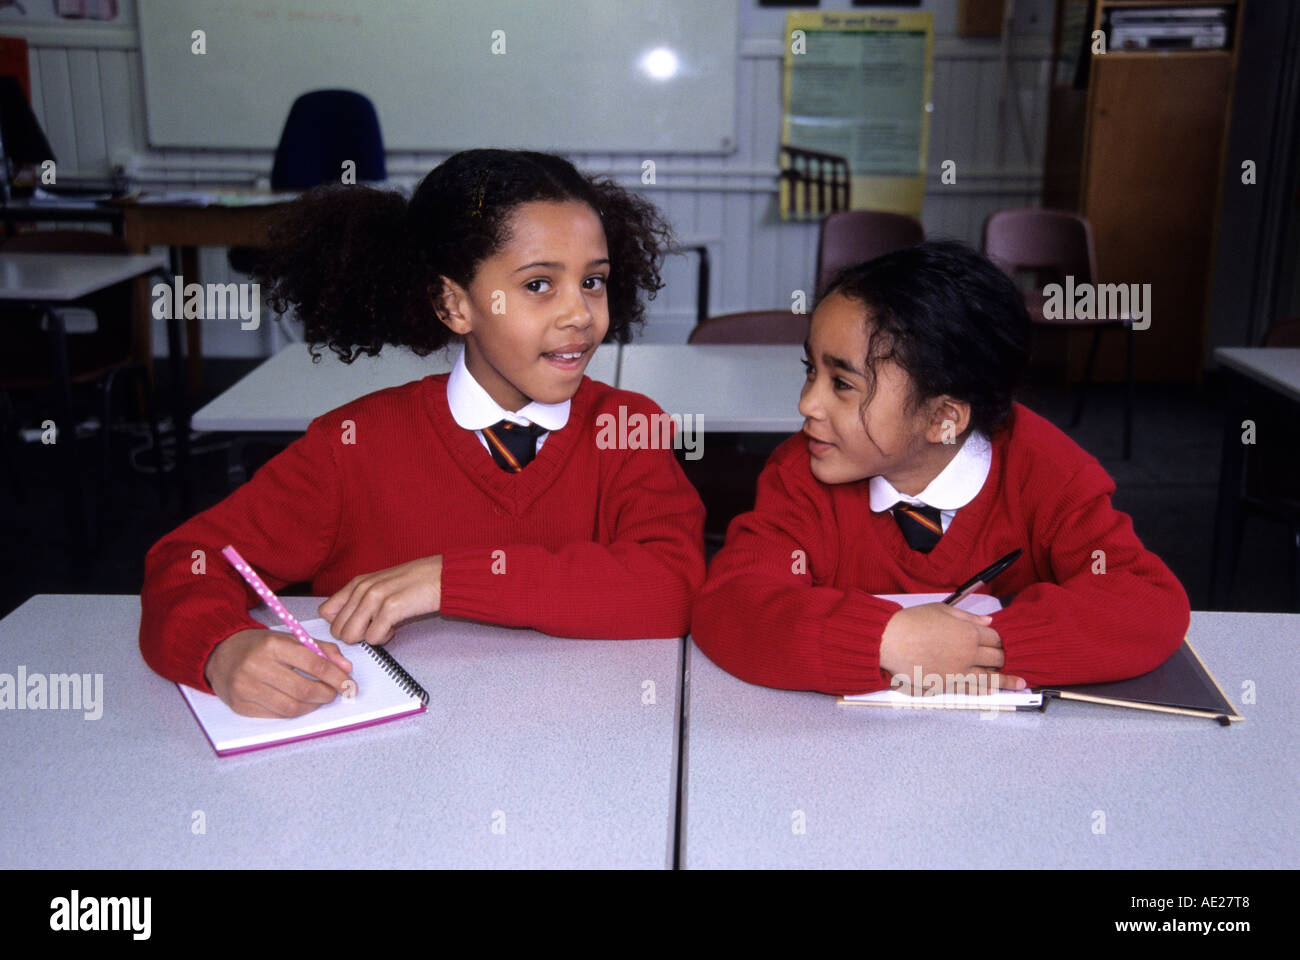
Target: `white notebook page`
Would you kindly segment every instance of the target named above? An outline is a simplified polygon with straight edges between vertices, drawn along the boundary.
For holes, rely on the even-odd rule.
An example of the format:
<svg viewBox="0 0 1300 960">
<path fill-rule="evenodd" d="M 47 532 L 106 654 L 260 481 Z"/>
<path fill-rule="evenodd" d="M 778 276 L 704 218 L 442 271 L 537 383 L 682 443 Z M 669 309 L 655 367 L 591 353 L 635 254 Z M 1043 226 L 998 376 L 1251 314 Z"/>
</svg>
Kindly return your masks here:
<svg viewBox="0 0 1300 960">
<path fill-rule="evenodd" d="M 340 697 L 298 718 L 256 718 L 237 714 L 217 697 L 183 685 L 178 685 L 218 754 L 307 737 L 330 731 L 347 729 L 378 720 L 418 712 L 424 705 L 415 694 L 406 692 L 372 655 L 359 646 L 340 645 L 344 655 L 353 665 L 352 677 L 357 683 L 359 694 L 351 699 Z M 316 639 L 333 641 L 327 620 L 318 618 L 300 622 L 308 634 Z M 287 626 L 277 625 L 267 629 L 289 632 Z"/>
</svg>

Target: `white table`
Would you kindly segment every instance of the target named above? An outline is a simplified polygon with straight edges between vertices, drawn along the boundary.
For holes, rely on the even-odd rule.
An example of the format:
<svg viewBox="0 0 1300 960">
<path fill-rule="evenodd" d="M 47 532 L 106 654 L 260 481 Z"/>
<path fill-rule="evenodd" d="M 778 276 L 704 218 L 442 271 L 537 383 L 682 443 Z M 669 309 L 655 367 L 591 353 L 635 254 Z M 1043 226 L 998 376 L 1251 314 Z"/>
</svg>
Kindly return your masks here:
<svg viewBox="0 0 1300 960">
<path fill-rule="evenodd" d="M 1295 743 L 1300 713 L 1289 679 L 1300 651 L 1300 615 L 1193 613 L 1189 638 L 1246 720 L 1224 728 L 1211 721 L 1080 703 L 1052 702 L 1046 712 L 998 713 L 990 720 L 979 712 L 838 706 L 834 697 L 751 686 L 723 672 L 690 643 L 682 865 L 695 868 L 815 867 L 1068 868 L 1293 868 L 1300 862 L 1300 834 L 1293 823 L 1300 800 L 1300 770 Z M 1242 703 L 1242 683 L 1255 683 L 1258 703 Z M 795 833 L 800 811 L 806 832 Z M 1093 833 L 1104 814 L 1105 833 Z"/>
<path fill-rule="evenodd" d="M 618 386 L 650 397 L 667 413 L 702 415 L 705 431 L 794 433 L 802 428 L 803 418 L 796 410 L 805 376 L 801 361 L 804 349 L 799 345 L 674 345 L 632 344 L 623 348 Z"/>
<path fill-rule="evenodd" d="M 74 302 L 88 295 L 164 267 L 164 258 L 154 255 L 54 253 L 0 253 L 0 301 L 28 305 L 41 311 L 45 318 L 50 337 L 52 372 L 56 390 L 56 423 L 59 433 L 64 476 L 66 509 L 72 532 L 69 549 L 75 565 L 84 566 L 93 557 L 94 549 L 76 449 L 67 338 L 63 316 L 54 306 Z"/>
<path fill-rule="evenodd" d="M 1242 488 L 1245 466 L 1245 448 L 1242 442 L 1243 421 L 1250 418 L 1246 382 L 1255 383 L 1296 403 L 1300 403 L 1300 348 L 1220 348 L 1214 350 L 1214 358 L 1233 374 L 1227 385 L 1220 479 L 1217 501 L 1210 581 L 1211 604 L 1217 607 L 1226 605 L 1230 591 L 1236 549 L 1242 524 Z"/>
<path fill-rule="evenodd" d="M 321 362 L 313 363 L 308 346 L 299 343 L 286 346 L 192 416 L 193 429 L 205 431 L 276 432 L 305 432 L 312 419 L 365 394 L 451 370 L 461 345 L 455 344 L 421 358 L 405 349 L 384 348 L 377 357 L 360 356 L 351 364 L 344 364 L 328 347 L 317 347 Z M 616 376 L 618 344 L 603 344 L 596 350 L 585 373 L 593 379 L 613 384 Z"/>
<path fill-rule="evenodd" d="M 166 260 L 159 255 L 47 253 L 0 253 L 0 299 L 48 303 L 69 302 L 151 271 L 165 268 Z"/>
<path fill-rule="evenodd" d="M 153 673 L 138 654 L 139 598 L 134 596 L 43 595 L 34 597 L 0 622 L 0 673 L 103 673 L 103 713 L 97 721 L 70 710 L 3 711 L 0 759 L 6 785 L 0 796 L 0 868 L 342 868 L 582 866 L 664 868 L 672 864 L 682 640 L 604 641 L 550 639 L 536 632 L 430 619 L 401 628 L 389 649 L 431 694 L 428 713 L 387 724 L 226 758 L 216 757 L 175 685 Z M 314 617 L 318 599 L 288 597 L 284 602 L 296 616 Z M 647 679 L 655 682 L 655 703 L 642 703 Z M 205 833 L 195 833 L 196 811 L 202 811 Z"/>
<path fill-rule="evenodd" d="M 1214 350 L 1214 357 L 1219 363 L 1248 378 L 1269 387 L 1293 400 L 1300 401 L 1300 348 L 1280 348 L 1260 347 L 1256 348 L 1220 347 Z"/>
</svg>

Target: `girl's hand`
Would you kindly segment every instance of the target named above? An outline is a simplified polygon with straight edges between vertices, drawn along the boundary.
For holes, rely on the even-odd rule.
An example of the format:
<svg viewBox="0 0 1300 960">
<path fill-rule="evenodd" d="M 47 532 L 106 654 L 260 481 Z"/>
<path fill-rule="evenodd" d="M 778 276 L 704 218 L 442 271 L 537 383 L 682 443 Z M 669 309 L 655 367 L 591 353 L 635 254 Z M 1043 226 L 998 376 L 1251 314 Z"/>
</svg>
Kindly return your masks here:
<svg viewBox="0 0 1300 960">
<path fill-rule="evenodd" d="M 960 678 L 966 675 L 988 676 L 990 688 L 995 681 L 1000 690 L 1016 690 L 1025 688 L 1024 679 L 995 672 L 1006 662 L 1000 637 L 990 626 L 991 616 L 978 616 L 943 603 L 928 603 L 897 611 L 888 622 L 882 636 L 879 661 L 882 669 L 905 678 L 904 690 L 918 695 L 921 691 L 909 689 L 918 666 L 923 680 L 932 673 L 944 677 L 944 692 L 974 693 Z"/>
<path fill-rule="evenodd" d="M 214 648 L 207 661 L 205 676 L 218 697 L 239 714 L 256 717 L 296 717 L 310 712 L 345 692 L 345 685 L 355 692 L 355 683 L 349 677 L 352 665 L 332 642 L 316 641 L 328 659 L 323 659 L 289 634 L 279 631 L 248 629 L 233 634 Z"/>
<path fill-rule="evenodd" d="M 440 610 L 442 555 L 412 561 L 373 573 L 359 576 L 321 604 L 317 612 L 331 623 L 330 633 L 345 643 L 354 644 L 363 640 L 372 645 L 382 645 L 392 638 L 397 623 L 414 617 Z"/>
</svg>

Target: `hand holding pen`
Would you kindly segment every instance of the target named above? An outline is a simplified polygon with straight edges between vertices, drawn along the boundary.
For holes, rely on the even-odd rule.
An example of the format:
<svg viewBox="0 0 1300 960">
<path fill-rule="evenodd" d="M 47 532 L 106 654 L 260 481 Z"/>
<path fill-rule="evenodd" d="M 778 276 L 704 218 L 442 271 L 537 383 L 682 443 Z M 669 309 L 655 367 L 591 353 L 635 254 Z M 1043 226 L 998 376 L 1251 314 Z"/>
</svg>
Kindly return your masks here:
<svg viewBox="0 0 1300 960">
<path fill-rule="evenodd" d="M 1017 549 L 976 574 L 940 603 L 923 604 L 898 610 L 889 620 L 882 634 L 879 655 L 880 668 L 893 676 L 911 677 L 918 669 L 923 674 L 938 674 L 946 678 L 985 675 L 1002 690 L 1025 689 L 1024 678 L 999 673 L 1005 662 L 1000 635 L 992 627 L 992 617 L 973 614 L 955 607 L 956 603 L 982 585 L 987 584 L 1014 562 L 1023 551 Z"/>
<path fill-rule="evenodd" d="M 954 605 L 972 593 L 981 586 L 985 586 L 1008 568 L 1023 553 L 1023 549 L 1016 549 L 1005 555 L 958 587 L 946 598 L 941 602 L 945 604 Z"/>
</svg>

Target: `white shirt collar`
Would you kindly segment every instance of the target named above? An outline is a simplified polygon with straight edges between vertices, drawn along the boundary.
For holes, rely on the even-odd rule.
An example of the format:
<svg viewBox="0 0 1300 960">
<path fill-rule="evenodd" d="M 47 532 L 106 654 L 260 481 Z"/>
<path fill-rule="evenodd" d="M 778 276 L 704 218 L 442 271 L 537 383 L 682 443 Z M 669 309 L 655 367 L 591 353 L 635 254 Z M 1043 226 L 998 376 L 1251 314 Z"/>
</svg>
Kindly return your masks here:
<svg viewBox="0 0 1300 960">
<path fill-rule="evenodd" d="M 498 404 L 477 381 L 469 371 L 465 363 L 465 350 L 463 346 L 448 380 L 447 393 L 450 411 L 457 424 L 464 429 L 474 431 L 489 427 L 504 419 L 520 424 L 535 423 L 550 431 L 562 429 L 568 421 L 571 400 L 555 404 L 545 404 L 534 401 L 515 412 L 507 411 Z"/>
<path fill-rule="evenodd" d="M 970 503 L 982 489 L 991 468 L 992 446 L 987 437 L 979 431 L 973 429 L 947 466 L 916 496 L 902 495 L 884 476 L 874 476 L 869 479 L 869 491 L 870 509 L 875 512 L 887 511 L 900 501 L 912 504 L 922 504 L 942 510 L 956 510 Z"/>
</svg>

